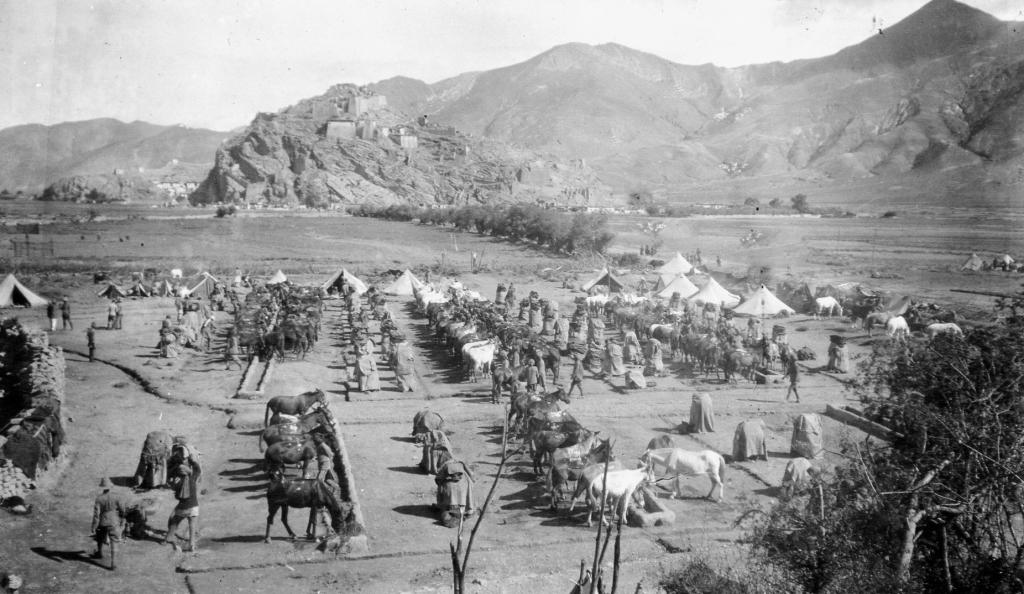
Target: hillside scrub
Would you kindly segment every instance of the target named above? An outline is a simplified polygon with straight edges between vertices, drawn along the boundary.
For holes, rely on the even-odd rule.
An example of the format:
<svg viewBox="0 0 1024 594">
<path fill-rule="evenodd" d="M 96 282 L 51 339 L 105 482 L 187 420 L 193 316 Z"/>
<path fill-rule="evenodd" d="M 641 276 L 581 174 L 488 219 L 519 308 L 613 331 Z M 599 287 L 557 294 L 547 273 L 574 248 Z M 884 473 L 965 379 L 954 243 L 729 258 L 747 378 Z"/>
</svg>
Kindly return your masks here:
<svg viewBox="0 0 1024 594">
<path fill-rule="evenodd" d="M 569 255 L 584 253 L 605 253 L 616 235 L 607 229 L 607 216 L 584 213 L 568 213 L 527 205 L 504 207 L 469 206 L 441 208 L 419 208 L 404 204 L 381 207 L 363 205 L 350 209 L 350 213 L 356 216 L 379 218 L 392 221 L 407 222 L 418 221 L 421 225 L 450 226 L 461 231 L 475 232 L 516 241 L 529 241 L 558 253 Z"/>
</svg>

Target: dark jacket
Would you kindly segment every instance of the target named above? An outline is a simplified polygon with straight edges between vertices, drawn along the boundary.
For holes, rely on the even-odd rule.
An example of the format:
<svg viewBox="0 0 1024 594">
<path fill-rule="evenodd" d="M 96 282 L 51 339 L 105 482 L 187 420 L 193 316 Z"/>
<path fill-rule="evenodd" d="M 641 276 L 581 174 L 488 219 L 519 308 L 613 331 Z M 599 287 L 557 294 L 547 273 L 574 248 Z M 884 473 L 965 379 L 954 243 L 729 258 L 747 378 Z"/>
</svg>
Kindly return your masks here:
<svg viewBox="0 0 1024 594">
<path fill-rule="evenodd" d="M 116 528 L 120 527 L 129 510 L 130 502 L 127 496 L 117 492 L 111 491 L 106 491 L 97 497 L 94 504 L 94 508 L 91 532 L 95 532 L 98 527 L 112 528 Z"/>
</svg>

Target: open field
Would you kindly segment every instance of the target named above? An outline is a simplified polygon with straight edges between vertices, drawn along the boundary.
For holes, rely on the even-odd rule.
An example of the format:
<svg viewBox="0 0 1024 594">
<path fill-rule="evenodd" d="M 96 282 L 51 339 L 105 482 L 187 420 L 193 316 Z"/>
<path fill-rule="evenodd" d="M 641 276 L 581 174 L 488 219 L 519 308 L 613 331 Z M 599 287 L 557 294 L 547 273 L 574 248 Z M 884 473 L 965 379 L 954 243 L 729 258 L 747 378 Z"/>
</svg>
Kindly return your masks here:
<svg viewBox="0 0 1024 594">
<path fill-rule="evenodd" d="M 551 256 L 531 247 L 427 227 L 345 217 L 260 216 L 219 219 L 204 218 L 48 224 L 35 241 L 54 241 L 57 258 L 21 262 L 22 280 L 46 293 L 71 295 L 77 330 L 52 334 L 52 342 L 65 348 L 68 361 L 68 440 L 72 447 L 62 470 L 51 473 L 31 499 L 36 506 L 32 516 L 0 516 L 0 556 L 27 578 L 23 592 L 282 592 L 445 592 L 449 587 L 448 544 L 455 532 L 439 525 L 428 507 L 434 496 L 433 479 L 418 472 L 419 449 L 408 440 L 412 414 L 428 406 L 447 418 L 456 452 L 475 472 L 477 501 L 482 502 L 496 468 L 503 407 L 489 403 L 489 382 L 467 383 L 425 331 L 425 320 L 401 299 L 390 305 L 400 329 L 414 340 L 423 390 L 412 395 L 397 392 L 390 368 L 381 364 L 384 391 L 372 396 L 355 393 L 345 402 L 341 367 L 345 330 L 339 303 L 328 305 L 322 338 L 307 359 L 279 364 L 267 392 L 290 395 L 317 385 L 327 391 L 347 445 L 366 518 L 370 552 L 359 558 L 339 559 L 314 551 L 308 542 L 289 543 L 277 521 L 272 544 L 262 545 L 265 510 L 263 477 L 253 427 L 226 428 L 229 417 L 261 418 L 263 403 L 231 400 L 240 372 L 224 370 L 217 356 L 189 351 L 177 360 L 158 359 L 154 347 L 161 318 L 174 311 L 170 298 L 126 301 L 125 331 L 96 332 L 100 360 L 134 370 L 149 390 L 112 365 L 84 361 L 86 324 L 104 321 L 104 305 L 86 271 L 196 268 L 269 274 L 280 267 L 298 283 L 315 282 L 342 265 L 371 279 L 382 270 L 441 266 L 484 294 L 493 295 L 498 281 L 514 280 L 520 295 L 532 290 L 559 301 L 567 314 L 577 293 L 537 274 L 546 268 L 583 280 L 599 263 Z M 686 480 L 683 500 L 664 500 L 678 516 L 674 526 L 624 529 L 624 584 L 652 586 L 659 570 L 704 554 L 723 567 L 742 566 L 741 531 L 732 524 L 745 511 L 771 505 L 788 456 L 791 417 L 848 402 L 845 378 L 821 372 L 828 334 L 843 333 L 850 339 L 855 364 L 873 341 L 844 322 L 796 316 L 785 321 L 792 345 L 815 348 L 820 360 L 804 362 L 803 402 L 783 404 L 784 385 L 727 384 L 673 361 L 669 375 L 640 393 L 623 389 L 621 378 L 584 380 L 585 397 L 569 407 L 584 424 L 614 438 L 619 457 L 632 465 L 650 438 L 673 429 L 687 419 L 692 393 L 710 391 L 716 406 L 716 433 L 674 437 L 685 447 L 730 452 L 734 427 L 747 418 L 763 418 L 770 429 L 769 461 L 730 464 L 724 504 L 702 500 L 709 483 L 704 477 Z M 1024 241 L 1014 220 L 973 221 L 955 216 L 917 215 L 893 219 L 701 218 L 667 220 L 662 255 L 700 250 L 708 264 L 721 255 L 723 270 L 735 273 L 768 266 L 775 280 L 856 281 L 970 309 L 978 315 L 991 308 L 991 299 L 950 293 L 950 287 L 1007 291 L 1020 287 L 1020 274 L 956 272 L 966 254 L 1024 253 Z M 205 472 L 199 553 L 182 554 L 148 541 L 129 543 L 116 576 L 78 554 L 92 550 L 87 533 L 96 480 L 108 474 L 123 483 L 134 469 L 145 433 L 162 427 L 191 436 L 202 453 Z M 560 592 L 569 590 L 580 559 L 592 555 L 593 533 L 582 526 L 582 516 L 551 513 L 524 456 L 509 466 L 476 542 L 469 577 L 472 592 Z M 613 219 L 617 251 L 634 251 L 644 240 L 633 219 Z M 160 535 L 172 502 L 169 491 L 159 491 L 159 512 L 150 522 Z M 826 448 L 853 433 L 826 418 Z M 742 248 L 738 239 L 753 226 L 766 237 L 752 248 Z M 469 273 L 470 252 L 483 253 L 484 271 Z M 42 311 L 15 311 L 23 321 L 42 325 Z M 218 328 L 225 330 L 230 316 L 218 313 Z M 299 527 L 305 514 L 292 512 L 293 527 Z M 903 278 L 871 279 L 872 271 Z"/>
</svg>

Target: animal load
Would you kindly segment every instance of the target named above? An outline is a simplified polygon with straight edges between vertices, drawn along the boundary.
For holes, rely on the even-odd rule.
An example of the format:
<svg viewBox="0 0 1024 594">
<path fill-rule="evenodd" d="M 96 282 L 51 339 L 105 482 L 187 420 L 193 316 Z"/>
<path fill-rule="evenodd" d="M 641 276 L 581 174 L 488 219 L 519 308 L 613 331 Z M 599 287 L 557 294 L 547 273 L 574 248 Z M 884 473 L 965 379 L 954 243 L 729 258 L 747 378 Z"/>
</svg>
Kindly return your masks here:
<svg viewBox="0 0 1024 594">
<path fill-rule="evenodd" d="M 137 468 L 134 477 L 134 486 L 149 489 L 157 488 L 167 483 L 167 463 L 171 454 L 172 440 L 171 435 L 163 431 L 153 431 L 148 434 L 145 439 Z"/>
<path fill-rule="evenodd" d="M 830 335 L 830 343 L 835 345 L 839 347 L 843 347 L 847 345 L 846 344 L 847 339 L 843 336 L 839 335 L 832 334 L 834 335 Z"/>
</svg>

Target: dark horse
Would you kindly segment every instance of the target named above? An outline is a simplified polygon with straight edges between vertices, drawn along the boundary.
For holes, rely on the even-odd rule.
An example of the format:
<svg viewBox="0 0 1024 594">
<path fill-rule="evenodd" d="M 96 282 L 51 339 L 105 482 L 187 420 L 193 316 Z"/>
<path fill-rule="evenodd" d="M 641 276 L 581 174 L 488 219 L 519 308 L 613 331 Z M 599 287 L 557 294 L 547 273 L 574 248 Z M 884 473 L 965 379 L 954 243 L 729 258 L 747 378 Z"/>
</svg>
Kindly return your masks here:
<svg viewBox="0 0 1024 594">
<path fill-rule="evenodd" d="M 329 407 L 320 407 L 315 410 L 300 417 L 297 424 L 297 429 L 294 433 L 286 431 L 287 424 L 281 423 L 276 413 L 271 419 L 271 424 L 263 430 L 259 437 L 259 449 L 262 454 L 266 447 L 285 440 L 300 441 L 305 441 L 309 433 L 321 427 L 332 427 L 336 422 Z"/>
<path fill-rule="evenodd" d="M 584 468 L 592 464 L 602 464 L 613 459 L 611 451 L 610 439 L 599 439 L 595 433 L 585 440 L 573 446 L 555 449 L 551 457 L 551 463 L 546 476 L 546 484 L 550 497 L 550 506 L 554 511 L 560 501 L 564 501 L 568 485 L 579 480 Z"/>
<path fill-rule="evenodd" d="M 552 383 L 557 384 L 559 380 L 561 361 L 561 352 L 556 346 L 540 343 L 536 343 L 531 350 L 531 355 L 543 360 L 544 368 L 552 373 Z"/>
<path fill-rule="evenodd" d="M 315 539 L 317 514 L 322 509 L 326 508 L 331 518 L 331 529 L 336 533 L 341 531 L 343 523 L 344 513 L 341 502 L 329 487 L 322 480 L 297 478 L 287 479 L 279 473 L 275 473 L 268 487 L 267 494 L 268 511 L 264 543 L 270 543 L 270 529 L 277 511 L 281 509 L 281 520 L 291 539 L 297 538 L 288 523 L 288 511 L 290 507 L 310 508 L 310 512 L 306 532 L 307 539 Z"/>
<path fill-rule="evenodd" d="M 317 457 L 316 446 L 310 438 L 302 441 L 280 441 L 269 446 L 264 455 L 265 469 L 268 474 L 283 473 L 286 465 L 302 465 L 302 472 L 304 476 L 311 460 L 315 461 Z"/>
<path fill-rule="evenodd" d="M 556 411 L 560 409 L 558 402 L 569 403 L 570 399 L 564 389 L 560 388 L 553 393 L 544 395 L 534 401 L 531 394 L 524 393 L 513 396 L 508 416 L 508 424 L 512 433 L 519 433 L 524 429 L 527 420 L 536 414 Z"/>
<path fill-rule="evenodd" d="M 270 415 L 276 413 L 294 415 L 301 415 L 306 413 L 314 404 L 319 404 L 322 408 L 328 405 L 325 393 L 317 387 L 316 389 L 293 396 L 277 396 L 272 398 L 267 402 L 265 411 L 264 426 L 268 426 Z"/>
</svg>

